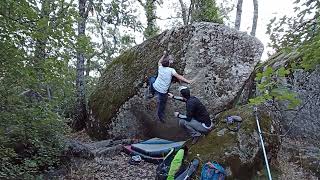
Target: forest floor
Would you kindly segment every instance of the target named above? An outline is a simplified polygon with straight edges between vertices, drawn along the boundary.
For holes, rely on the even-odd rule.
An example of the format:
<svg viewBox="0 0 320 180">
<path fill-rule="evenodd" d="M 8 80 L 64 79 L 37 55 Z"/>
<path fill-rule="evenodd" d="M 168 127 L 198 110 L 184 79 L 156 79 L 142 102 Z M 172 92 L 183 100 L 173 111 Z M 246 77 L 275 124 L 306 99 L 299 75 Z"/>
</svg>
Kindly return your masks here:
<svg viewBox="0 0 320 180">
<path fill-rule="evenodd" d="M 128 180 L 145 179 L 143 180 L 151 179 L 155 179 L 156 171 L 156 165 L 151 163 L 146 162 L 142 160 L 139 164 L 135 165 L 129 164 L 130 156 L 123 152 L 119 152 L 117 155 L 110 157 L 96 157 L 91 160 L 79 158 L 73 158 L 69 168 L 66 174 L 58 178 L 61 179 L 96 179 L 103 180 L 107 179 L 120 180 Z M 84 131 L 73 134 L 71 134 L 69 138 L 76 140 L 83 143 L 91 143 L 92 141 Z"/>
<path fill-rule="evenodd" d="M 67 171 L 58 177 L 58 179 L 95 179 L 100 180 L 107 179 L 122 180 L 151 179 L 155 179 L 157 165 L 143 161 L 137 165 L 133 165 L 129 164 L 130 156 L 121 151 L 117 155 L 110 157 L 96 157 L 90 160 L 87 159 L 75 158 L 72 159 Z M 280 174 L 272 178 L 283 180 L 305 179 L 314 180 L 319 180 L 311 172 L 304 169 L 299 162 L 291 162 L 289 157 L 293 156 L 282 147 L 286 146 L 291 143 L 297 143 L 286 140 L 283 144 L 279 151 L 278 158 Z M 92 142 L 88 136 L 83 132 L 78 132 L 80 133 L 73 134 L 68 137 L 73 139 L 84 143 L 88 143 Z M 257 175 L 255 179 L 266 179 L 261 176 Z"/>
</svg>

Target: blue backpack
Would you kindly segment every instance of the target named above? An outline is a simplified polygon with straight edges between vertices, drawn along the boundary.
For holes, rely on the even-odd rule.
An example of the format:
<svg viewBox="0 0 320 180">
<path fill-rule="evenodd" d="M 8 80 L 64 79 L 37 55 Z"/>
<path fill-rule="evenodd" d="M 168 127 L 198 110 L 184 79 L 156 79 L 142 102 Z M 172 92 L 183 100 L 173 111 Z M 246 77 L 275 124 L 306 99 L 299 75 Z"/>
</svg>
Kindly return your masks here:
<svg viewBox="0 0 320 180">
<path fill-rule="evenodd" d="M 208 162 L 202 167 L 201 176 L 200 180 L 224 180 L 226 175 L 225 172 L 224 168 L 219 164 L 217 162 L 213 161 L 214 162 Z"/>
</svg>

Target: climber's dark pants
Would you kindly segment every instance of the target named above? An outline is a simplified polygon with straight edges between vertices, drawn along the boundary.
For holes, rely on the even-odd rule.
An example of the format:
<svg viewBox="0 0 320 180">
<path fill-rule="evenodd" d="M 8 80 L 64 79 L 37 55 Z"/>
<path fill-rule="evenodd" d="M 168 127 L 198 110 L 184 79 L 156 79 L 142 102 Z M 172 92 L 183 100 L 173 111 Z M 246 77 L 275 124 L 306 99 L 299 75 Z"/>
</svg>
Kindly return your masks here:
<svg viewBox="0 0 320 180">
<path fill-rule="evenodd" d="M 148 81 L 149 87 L 149 93 L 153 95 L 155 95 L 156 90 L 153 88 L 153 83 L 155 82 L 156 78 L 155 76 L 151 76 L 149 79 L 149 83 Z"/>
<path fill-rule="evenodd" d="M 154 77 L 150 77 L 149 80 L 149 90 L 151 94 L 156 94 L 157 96 L 157 115 L 160 121 L 164 121 L 164 113 L 167 100 L 167 93 L 161 93 L 157 91 L 153 88 L 153 83 L 155 82 L 156 78 Z"/>
<path fill-rule="evenodd" d="M 202 124 L 202 123 L 192 118 L 191 121 L 187 121 L 183 119 L 179 119 L 179 125 L 187 130 L 191 137 L 198 137 L 202 135 L 202 134 L 206 134 L 209 133 L 213 127 L 213 124 L 211 128 L 211 129 L 205 128 Z"/>
</svg>

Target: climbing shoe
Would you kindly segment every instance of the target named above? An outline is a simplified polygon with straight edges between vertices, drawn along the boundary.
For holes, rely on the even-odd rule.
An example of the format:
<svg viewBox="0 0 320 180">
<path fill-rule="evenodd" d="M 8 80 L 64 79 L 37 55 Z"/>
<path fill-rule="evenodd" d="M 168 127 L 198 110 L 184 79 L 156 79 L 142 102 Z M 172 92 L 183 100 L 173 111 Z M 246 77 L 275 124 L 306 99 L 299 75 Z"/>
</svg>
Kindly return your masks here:
<svg viewBox="0 0 320 180">
<path fill-rule="evenodd" d="M 147 87 L 144 93 L 144 99 L 147 99 L 145 100 L 150 99 L 154 97 L 154 94 L 151 93 L 149 87 Z"/>
<path fill-rule="evenodd" d="M 200 136 L 196 136 L 192 138 L 192 143 L 191 141 L 192 145 L 193 145 L 197 143 L 200 138 Z"/>
</svg>

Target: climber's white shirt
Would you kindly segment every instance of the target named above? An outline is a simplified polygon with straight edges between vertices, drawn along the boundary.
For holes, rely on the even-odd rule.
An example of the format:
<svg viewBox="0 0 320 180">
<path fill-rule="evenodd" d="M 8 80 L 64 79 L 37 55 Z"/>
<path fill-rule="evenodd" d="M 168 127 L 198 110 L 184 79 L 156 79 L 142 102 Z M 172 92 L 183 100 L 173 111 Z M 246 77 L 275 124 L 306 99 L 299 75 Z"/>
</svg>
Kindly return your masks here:
<svg viewBox="0 0 320 180">
<path fill-rule="evenodd" d="M 159 66 L 158 71 L 158 75 L 155 82 L 154 82 L 153 86 L 155 90 L 161 93 L 167 93 L 168 89 L 169 89 L 172 78 L 173 75 L 176 74 L 176 70 L 172 68 L 168 67 Z"/>
</svg>

